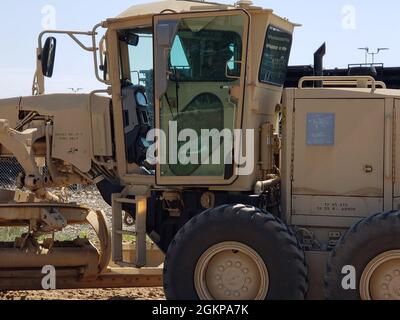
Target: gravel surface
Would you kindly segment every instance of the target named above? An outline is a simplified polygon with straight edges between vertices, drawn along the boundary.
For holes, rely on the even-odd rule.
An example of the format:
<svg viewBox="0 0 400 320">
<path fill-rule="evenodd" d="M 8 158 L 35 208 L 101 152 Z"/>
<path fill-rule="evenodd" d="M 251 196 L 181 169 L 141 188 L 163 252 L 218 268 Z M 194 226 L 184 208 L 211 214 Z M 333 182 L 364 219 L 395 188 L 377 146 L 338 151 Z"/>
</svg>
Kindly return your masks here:
<svg viewBox="0 0 400 320">
<path fill-rule="evenodd" d="M 66 290 L 44 291 L 31 291 L 9 292 L 0 292 L 0 300 L 165 300 L 164 293 L 162 288 L 135 288 L 133 289 L 108 289 Z"/>
<path fill-rule="evenodd" d="M 82 204 L 94 210 L 99 210 L 103 211 L 106 215 L 109 221 L 111 227 L 112 212 L 111 208 L 102 198 L 100 194 L 95 187 L 80 188 L 76 190 L 68 190 L 68 202 Z M 64 231 L 58 235 L 64 238 L 75 238 L 78 234 L 82 237 L 87 237 L 92 240 L 97 240 L 95 233 L 89 225 L 79 225 L 75 226 L 69 226 L 63 230 Z"/>
<path fill-rule="evenodd" d="M 94 210 L 99 210 L 103 211 L 108 219 L 109 225 L 111 227 L 112 216 L 112 212 L 111 208 L 102 198 L 96 187 L 78 187 L 77 190 L 69 190 L 67 199 L 69 203 L 73 203 L 82 204 Z M 68 240 L 75 239 L 78 235 L 82 238 L 86 237 L 95 242 L 97 242 L 97 236 L 89 225 L 76 225 L 67 227 L 61 232 L 57 233 L 57 238 L 60 240 Z M 134 231 L 134 227 L 130 227 L 124 226 L 124 229 L 130 231 Z"/>
</svg>

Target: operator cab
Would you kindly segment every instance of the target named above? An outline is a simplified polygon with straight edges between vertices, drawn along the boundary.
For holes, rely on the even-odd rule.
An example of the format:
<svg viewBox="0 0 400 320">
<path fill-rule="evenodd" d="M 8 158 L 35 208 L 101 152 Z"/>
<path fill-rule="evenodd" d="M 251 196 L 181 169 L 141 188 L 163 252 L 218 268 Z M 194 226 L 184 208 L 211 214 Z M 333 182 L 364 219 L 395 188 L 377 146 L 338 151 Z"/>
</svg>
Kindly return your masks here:
<svg viewBox="0 0 400 320">
<path fill-rule="evenodd" d="M 257 131 L 264 123 L 274 121 L 276 105 L 280 102 L 288 63 L 293 31 L 295 25 L 274 15 L 271 10 L 266 10 L 256 7 L 229 6 L 185 1 L 167 1 L 149 6 L 134 6 L 110 23 L 110 50 L 119 57 L 123 117 L 125 133 L 125 155 L 128 165 L 123 164 L 127 179 L 138 182 L 140 171 L 145 164 L 147 154 L 154 154 L 155 166 L 150 169 L 156 177 L 155 182 L 159 186 L 176 185 L 211 185 L 220 186 L 237 184 L 244 185 L 250 190 L 261 171 L 254 167 L 257 160 L 247 158 L 247 151 L 255 150 L 254 157 L 260 158 L 257 148 L 260 143 Z M 147 121 L 137 114 L 138 102 L 133 98 L 139 90 L 147 99 L 146 115 Z M 155 137 L 152 142 L 145 140 L 150 128 L 156 129 Z M 251 33 L 250 25 L 258 26 L 259 34 Z M 274 170 L 267 166 L 268 160 L 264 159 L 264 171 Z M 115 37 L 118 42 L 116 47 L 112 47 Z M 116 81 L 118 75 L 114 73 L 112 81 Z M 120 101 L 115 101 L 115 107 L 119 107 Z M 250 141 L 252 131 L 255 139 Z"/>
</svg>

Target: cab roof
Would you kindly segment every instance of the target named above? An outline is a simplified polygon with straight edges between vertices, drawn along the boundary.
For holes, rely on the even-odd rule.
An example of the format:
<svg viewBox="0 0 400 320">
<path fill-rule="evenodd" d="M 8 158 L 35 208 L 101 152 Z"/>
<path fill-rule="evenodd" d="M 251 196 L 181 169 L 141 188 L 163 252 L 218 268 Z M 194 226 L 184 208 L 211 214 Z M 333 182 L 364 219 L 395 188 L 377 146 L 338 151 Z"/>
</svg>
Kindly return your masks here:
<svg viewBox="0 0 400 320">
<path fill-rule="evenodd" d="M 159 14 L 164 11 L 172 11 L 178 13 L 188 12 L 192 11 L 213 10 L 222 10 L 237 9 L 238 7 L 234 5 L 221 4 L 217 3 L 185 0 L 165 0 L 163 1 L 146 3 L 148 4 L 135 5 L 126 10 L 116 17 L 116 19 L 126 18 L 136 16 L 143 16 Z M 258 7 L 252 7 L 251 5 L 250 9 L 263 9 Z"/>
</svg>

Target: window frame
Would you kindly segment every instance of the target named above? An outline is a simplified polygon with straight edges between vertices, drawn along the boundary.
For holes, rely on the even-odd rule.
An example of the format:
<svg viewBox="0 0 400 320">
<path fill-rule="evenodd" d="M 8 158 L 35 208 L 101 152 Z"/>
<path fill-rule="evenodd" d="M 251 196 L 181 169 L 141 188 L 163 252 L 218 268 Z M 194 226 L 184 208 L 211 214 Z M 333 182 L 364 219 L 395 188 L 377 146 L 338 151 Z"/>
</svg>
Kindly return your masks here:
<svg viewBox="0 0 400 320">
<path fill-rule="evenodd" d="M 161 21 L 168 20 L 173 20 L 186 18 L 205 17 L 210 15 L 221 16 L 231 16 L 237 14 L 242 15 L 245 19 L 243 26 L 243 32 L 242 39 L 245 39 L 242 43 L 244 54 L 242 64 L 243 71 L 240 78 L 241 84 L 240 86 L 241 90 L 237 118 L 235 121 L 235 128 L 242 128 L 243 122 L 243 113 L 245 105 L 246 89 L 245 83 L 248 76 L 248 68 L 250 56 L 248 53 L 248 49 L 250 41 L 250 22 L 251 18 L 249 13 L 246 10 L 240 9 L 225 10 L 217 11 L 214 10 L 197 12 L 169 13 L 158 14 L 153 16 L 153 27 L 156 28 L 156 24 Z M 157 164 L 156 177 L 156 184 L 162 186 L 196 186 L 200 187 L 207 186 L 225 186 L 234 184 L 239 179 L 238 170 L 235 165 L 233 169 L 233 174 L 228 177 L 226 176 L 221 176 L 197 177 L 193 180 L 193 176 L 181 177 L 167 177 L 161 176 L 160 164 Z M 155 108 L 156 128 L 160 128 L 160 110 L 159 99 L 155 98 Z M 154 80 L 155 85 L 154 89 L 157 94 L 157 85 L 156 76 Z M 160 140 L 157 140 L 157 147 L 159 151 L 161 148 Z M 154 59 L 157 60 L 157 51 L 154 49 Z M 156 45 L 157 35 L 155 31 L 154 45 Z M 155 69 L 157 69 L 157 64 L 155 64 Z"/>
</svg>

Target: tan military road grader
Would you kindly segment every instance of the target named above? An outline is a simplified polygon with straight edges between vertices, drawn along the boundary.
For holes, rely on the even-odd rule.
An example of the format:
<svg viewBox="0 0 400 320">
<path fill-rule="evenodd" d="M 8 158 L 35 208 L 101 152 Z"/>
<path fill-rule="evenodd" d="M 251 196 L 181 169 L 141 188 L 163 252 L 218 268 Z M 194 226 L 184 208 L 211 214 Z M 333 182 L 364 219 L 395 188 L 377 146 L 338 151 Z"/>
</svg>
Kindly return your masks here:
<svg viewBox="0 0 400 320">
<path fill-rule="evenodd" d="M 202 2 L 169 0 L 130 8 L 119 16 L 97 24 L 91 32 L 45 30 L 39 37 L 36 70 L 32 96 L 0 100 L 0 152 L 2 157 L 15 157 L 24 169 L 17 179 L 18 190 L 3 190 L 0 195 L 0 227 L 24 227 L 25 231 L 12 242 L 0 243 L 0 290 L 41 289 L 42 266 L 55 266 L 58 289 L 71 288 L 152 286 L 159 284 L 162 276 L 168 299 L 365 299 L 400 299 L 400 155 L 398 141 L 400 137 L 400 91 L 386 89 L 386 85 L 369 76 L 301 78 L 298 88 L 283 89 L 291 48 L 293 31 L 297 25 L 247 1 L 229 5 Z M 107 87 L 88 94 L 45 94 L 45 77 L 52 77 L 57 43 L 55 34 L 67 36 L 93 55 L 96 78 Z M 67 200 L 54 190 L 76 184 L 96 184 L 105 201 L 112 207 L 112 226 L 103 214 Z M 56 234 L 72 224 L 90 224 L 98 236 L 97 243 L 78 238 L 73 241 L 59 241 Z M 163 273 L 149 266 L 146 244 L 149 237 L 166 256 Z M 135 259 L 126 259 L 123 243 L 125 236 L 136 237 Z M 126 227 L 124 214 L 136 222 L 133 230 Z M 91 44 L 86 45 L 82 37 L 88 37 Z"/>
</svg>

